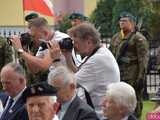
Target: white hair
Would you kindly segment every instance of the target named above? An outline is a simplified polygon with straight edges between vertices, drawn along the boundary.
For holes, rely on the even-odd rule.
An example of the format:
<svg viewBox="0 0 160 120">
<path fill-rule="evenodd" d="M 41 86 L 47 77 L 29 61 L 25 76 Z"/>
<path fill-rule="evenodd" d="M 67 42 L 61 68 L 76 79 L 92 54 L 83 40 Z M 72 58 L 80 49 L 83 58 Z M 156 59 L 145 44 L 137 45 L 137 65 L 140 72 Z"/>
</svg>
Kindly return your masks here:
<svg viewBox="0 0 160 120">
<path fill-rule="evenodd" d="M 48 77 L 48 83 L 52 85 L 51 82 L 52 84 L 52 80 L 53 82 L 56 78 L 61 77 L 63 78 L 63 81 L 62 81 L 64 85 L 65 85 L 69 83 L 74 83 L 76 86 L 76 83 L 74 77 L 74 73 L 72 72 L 64 66 L 59 66 L 49 72 Z"/>
<path fill-rule="evenodd" d="M 134 88 L 130 85 L 124 82 L 119 82 L 115 83 L 112 83 L 108 85 L 106 93 L 106 97 L 109 97 L 115 101 L 113 102 L 115 102 L 119 105 L 121 105 L 127 108 L 128 110 L 128 112 L 134 112 L 135 108 L 136 108 L 137 102 L 136 96 Z"/>
</svg>

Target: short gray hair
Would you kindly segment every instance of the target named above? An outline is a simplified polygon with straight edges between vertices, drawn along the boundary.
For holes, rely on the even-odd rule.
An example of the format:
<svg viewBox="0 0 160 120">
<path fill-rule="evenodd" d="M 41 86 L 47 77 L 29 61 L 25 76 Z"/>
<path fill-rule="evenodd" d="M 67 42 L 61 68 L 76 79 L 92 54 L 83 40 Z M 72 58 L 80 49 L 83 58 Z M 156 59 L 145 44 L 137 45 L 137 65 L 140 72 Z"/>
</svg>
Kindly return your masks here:
<svg viewBox="0 0 160 120">
<path fill-rule="evenodd" d="M 22 66 L 18 63 L 11 62 L 11 63 L 6 64 L 6 66 L 10 66 L 12 69 L 13 67 L 13 69 L 15 72 L 20 74 L 21 75 L 25 76 L 25 71 Z"/>
<path fill-rule="evenodd" d="M 113 99 L 113 101 L 120 105 L 127 107 L 129 113 L 130 112 L 134 112 L 135 108 L 136 108 L 137 102 L 136 96 L 134 88 L 130 85 L 124 82 L 118 82 L 116 83 L 112 83 L 108 85 L 106 93 L 106 97 L 111 97 L 109 98 Z"/>
<path fill-rule="evenodd" d="M 51 84 L 53 80 L 54 81 L 57 77 L 62 77 L 63 79 L 63 84 L 65 85 L 70 83 L 74 83 L 76 86 L 76 82 L 74 78 L 75 78 L 74 75 L 74 73 L 64 66 L 59 66 L 49 72 L 48 77 L 48 83 Z"/>
<path fill-rule="evenodd" d="M 100 34 L 96 29 L 93 24 L 85 22 L 83 23 L 82 23 L 69 29 L 68 32 L 68 33 L 71 37 L 75 37 L 80 38 L 81 41 L 85 41 L 87 38 L 91 38 L 89 39 L 92 40 L 93 43 L 98 46 L 100 45 Z"/>
</svg>

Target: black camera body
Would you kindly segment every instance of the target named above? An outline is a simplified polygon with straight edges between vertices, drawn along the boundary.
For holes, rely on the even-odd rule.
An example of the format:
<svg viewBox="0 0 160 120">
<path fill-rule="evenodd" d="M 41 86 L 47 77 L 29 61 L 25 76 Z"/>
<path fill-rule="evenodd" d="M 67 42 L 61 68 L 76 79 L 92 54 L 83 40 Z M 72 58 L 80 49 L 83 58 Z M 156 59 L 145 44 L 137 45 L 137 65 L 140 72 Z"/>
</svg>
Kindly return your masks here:
<svg viewBox="0 0 160 120">
<path fill-rule="evenodd" d="M 23 48 L 25 46 L 30 46 L 32 41 L 32 38 L 30 34 L 28 33 L 23 33 L 21 34 L 20 35 L 20 40 Z M 12 45 L 12 42 L 9 40 L 12 38 L 8 37 L 7 36 L 7 41 L 9 45 Z"/>
<path fill-rule="evenodd" d="M 71 51 L 73 48 L 73 44 L 72 39 L 68 37 L 69 38 L 64 38 L 60 40 L 57 41 L 60 47 L 60 49 L 67 50 L 67 51 Z M 40 45 L 42 48 L 41 50 L 43 50 L 47 49 L 47 44 L 49 43 L 44 40 L 40 40 L 42 41 Z"/>
<path fill-rule="evenodd" d="M 73 43 L 71 38 L 65 38 L 59 41 L 58 42 L 61 49 L 70 50 L 74 49 L 73 48 Z"/>
</svg>

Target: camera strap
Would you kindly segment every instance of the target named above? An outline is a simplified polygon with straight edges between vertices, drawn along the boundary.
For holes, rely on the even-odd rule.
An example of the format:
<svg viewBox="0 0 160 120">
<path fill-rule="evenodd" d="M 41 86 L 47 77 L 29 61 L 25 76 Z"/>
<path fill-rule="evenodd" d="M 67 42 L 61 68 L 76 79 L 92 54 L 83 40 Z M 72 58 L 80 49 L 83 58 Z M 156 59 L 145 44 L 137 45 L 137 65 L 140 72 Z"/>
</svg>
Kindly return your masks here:
<svg viewBox="0 0 160 120">
<path fill-rule="evenodd" d="M 78 68 L 79 71 L 80 69 L 84 63 L 86 63 L 88 59 L 96 53 L 100 47 L 99 45 L 98 47 L 96 47 L 90 55 L 85 59 L 83 63 L 82 62 Z"/>
<path fill-rule="evenodd" d="M 86 100 L 88 105 L 90 105 L 94 110 L 94 106 L 91 98 L 89 93 L 86 89 L 86 88 L 79 84 L 78 83 L 78 87 L 82 88 L 84 91 Z M 88 56 L 83 63 L 80 63 L 82 64 L 78 67 L 78 71 L 80 69 L 83 64 L 87 62 L 87 60 L 97 52 L 100 47 L 101 46 L 99 46 L 95 48 L 91 54 L 91 55 Z"/>
</svg>

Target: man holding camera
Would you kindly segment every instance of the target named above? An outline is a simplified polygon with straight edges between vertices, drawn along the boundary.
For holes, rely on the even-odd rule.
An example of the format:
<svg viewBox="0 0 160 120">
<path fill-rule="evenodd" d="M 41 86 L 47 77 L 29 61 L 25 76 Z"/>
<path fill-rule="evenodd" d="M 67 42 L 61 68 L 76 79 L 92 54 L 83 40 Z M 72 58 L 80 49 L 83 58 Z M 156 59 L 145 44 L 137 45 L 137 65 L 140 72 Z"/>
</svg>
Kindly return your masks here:
<svg viewBox="0 0 160 120">
<path fill-rule="evenodd" d="M 29 24 L 30 31 L 32 37 L 33 35 L 35 42 L 39 42 L 40 44 L 38 51 L 34 57 L 31 53 L 24 51 L 24 50 L 21 44 L 20 38 L 16 36 L 13 36 L 11 40 L 12 43 L 15 48 L 19 54 L 25 61 L 29 69 L 33 74 L 37 74 L 37 80 L 40 80 L 45 81 L 48 73 L 49 68 L 53 68 L 54 67 L 50 67 L 52 62 L 52 60 L 51 58 L 47 46 L 48 48 L 48 41 L 54 41 L 54 40 L 59 42 L 64 40 L 65 38 L 67 42 L 69 38 L 70 39 L 68 35 L 60 32 L 58 31 L 52 31 L 48 24 L 48 23 L 45 18 L 40 17 L 33 19 Z M 65 59 L 62 55 L 61 57 L 61 60 L 62 64 L 65 64 Z M 71 48 L 70 50 L 72 50 Z"/>
</svg>

